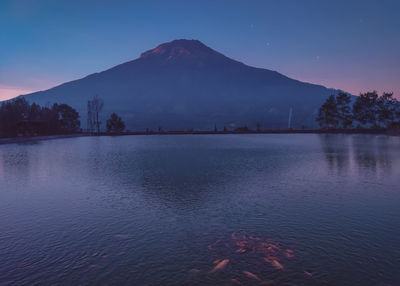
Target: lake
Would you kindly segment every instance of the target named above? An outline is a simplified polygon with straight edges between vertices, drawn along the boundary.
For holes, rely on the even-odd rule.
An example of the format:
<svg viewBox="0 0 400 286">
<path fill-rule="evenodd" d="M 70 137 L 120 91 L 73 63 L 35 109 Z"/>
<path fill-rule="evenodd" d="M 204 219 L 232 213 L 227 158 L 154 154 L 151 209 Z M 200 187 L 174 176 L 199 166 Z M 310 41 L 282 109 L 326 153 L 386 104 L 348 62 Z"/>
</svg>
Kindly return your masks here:
<svg viewBox="0 0 400 286">
<path fill-rule="evenodd" d="M 4 145 L 0 147 L 0 285 L 235 285 L 239 282 L 244 285 L 278 285 L 400 285 L 400 137 L 368 135 L 254 134 L 250 135 L 209 135 L 86 137 Z"/>
</svg>

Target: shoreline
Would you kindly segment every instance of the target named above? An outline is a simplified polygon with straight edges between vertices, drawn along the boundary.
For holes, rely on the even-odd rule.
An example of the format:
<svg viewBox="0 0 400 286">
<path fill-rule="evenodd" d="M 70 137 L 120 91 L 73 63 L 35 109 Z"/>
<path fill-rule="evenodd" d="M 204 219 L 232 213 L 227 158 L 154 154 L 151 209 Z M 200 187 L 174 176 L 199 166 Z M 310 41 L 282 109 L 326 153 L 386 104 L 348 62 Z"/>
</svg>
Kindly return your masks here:
<svg viewBox="0 0 400 286">
<path fill-rule="evenodd" d="M 378 135 L 399 136 L 400 132 L 393 132 L 383 129 L 349 129 L 347 130 L 339 129 L 333 130 L 272 130 L 250 131 L 200 131 L 167 131 L 163 132 L 147 131 L 112 133 L 102 132 L 99 134 L 92 135 L 88 133 L 81 133 L 58 135 L 39 136 L 27 137 L 0 138 L 0 145 L 7 144 L 14 144 L 38 141 L 83 137 L 98 136 L 121 136 L 144 135 L 211 135 L 240 134 L 349 134 L 363 134 Z"/>
<path fill-rule="evenodd" d="M 58 139 L 65 139 L 69 138 L 86 137 L 91 135 L 80 133 L 78 134 L 74 134 L 54 135 L 41 136 L 25 137 L 20 137 L 4 138 L 0 138 L 0 145 L 11 144 L 25 143 L 27 142 L 44 141 Z"/>
</svg>

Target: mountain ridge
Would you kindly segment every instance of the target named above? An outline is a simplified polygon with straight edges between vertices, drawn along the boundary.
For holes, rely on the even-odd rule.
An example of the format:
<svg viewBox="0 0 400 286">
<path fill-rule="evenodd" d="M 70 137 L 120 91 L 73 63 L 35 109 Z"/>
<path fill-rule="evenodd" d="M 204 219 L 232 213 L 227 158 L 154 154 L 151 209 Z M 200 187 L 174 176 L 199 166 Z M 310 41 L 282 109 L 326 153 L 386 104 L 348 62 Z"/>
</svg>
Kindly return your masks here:
<svg viewBox="0 0 400 286">
<path fill-rule="evenodd" d="M 105 105 L 102 121 L 104 122 L 111 112 L 118 112 L 126 122 L 129 129 L 141 129 L 162 127 L 166 129 L 188 128 L 207 129 L 216 124 L 221 128 L 225 126 L 233 128 L 244 125 L 253 126 L 258 122 L 266 128 L 284 128 L 287 124 L 287 115 L 290 108 L 294 107 L 293 126 L 315 126 L 315 112 L 328 95 L 337 91 L 325 87 L 292 79 L 276 71 L 260 68 L 252 67 L 223 55 L 197 40 L 179 39 L 159 45 L 142 53 L 138 58 L 115 66 L 101 72 L 91 74 L 83 78 L 64 83 L 44 91 L 23 95 L 29 101 L 41 104 L 57 102 L 67 103 L 79 111 L 84 122 L 86 102 L 95 95 L 104 99 Z"/>
</svg>

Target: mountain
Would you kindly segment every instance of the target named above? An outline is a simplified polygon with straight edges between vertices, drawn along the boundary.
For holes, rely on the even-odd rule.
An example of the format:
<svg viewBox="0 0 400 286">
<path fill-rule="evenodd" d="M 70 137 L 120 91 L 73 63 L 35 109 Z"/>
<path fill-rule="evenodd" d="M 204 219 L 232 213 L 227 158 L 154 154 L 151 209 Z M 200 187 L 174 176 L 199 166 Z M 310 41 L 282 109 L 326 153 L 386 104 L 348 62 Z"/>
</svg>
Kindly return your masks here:
<svg viewBox="0 0 400 286">
<path fill-rule="evenodd" d="M 103 123 L 113 111 L 121 116 L 130 130 L 158 129 L 171 130 L 192 128 L 199 129 L 212 129 L 215 123 L 219 129 L 246 125 L 253 128 L 259 121 L 262 128 L 287 128 L 289 108 L 293 107 L 292 125 L 298 128 L 303 125 L 307 127 L 314 127 L 317 110 L 327 96 L 335 91 L 322 86 L 301 82 L 287 77 L 275 71 L 259 68 L 251 67 L 227 57 L 208 47 L 198 40 L 186 40 L 182 39 L 162 44 L 155 48 L 145 52 L 137 59 L 121 64 L 102 72 L 92 74 L 84 78 L 65 83 L 48 90 L 22 95 L 28 100 L 42 105 L 55 102 L 69 104 L 78 110 L 81 115 L 82 127 L 86 127 L 86 112 L 87 101 L 97 95 L 105 101 L 102 116 Z"/>
</svg>

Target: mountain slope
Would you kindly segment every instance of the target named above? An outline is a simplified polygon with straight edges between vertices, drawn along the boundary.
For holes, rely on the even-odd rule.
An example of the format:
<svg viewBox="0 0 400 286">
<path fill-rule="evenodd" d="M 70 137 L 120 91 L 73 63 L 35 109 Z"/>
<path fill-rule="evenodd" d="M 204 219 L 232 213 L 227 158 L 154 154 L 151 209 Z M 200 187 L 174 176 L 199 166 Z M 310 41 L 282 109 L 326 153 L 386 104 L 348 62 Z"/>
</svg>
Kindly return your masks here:
<svg viewBox="0 0 400 286">
<path fill-rule="evenodd" d="M 274 71 L 251 67 L 222 55 L 196 40 L 177 40 L 161 45 L 144 53 L 137 59 L 114 67 L 108 70 L 57 86 L 48 90 L 24 95 L 29 101 L 44 104 L 56 102 L 69 104 L 80 112 L 82 119 L 82 126 L 86 127 L 85 117 L 87 101 L 96 94 L 104 100 L 103 122 L 113 112 L 117 113 L 126 121 L 128 129 L 135 130 L 148 128 L 179 129 L 193 128 L 200 129 L 212 129 L 215 122 L 218 128 L 248 125 L 253 128 L 258 120 L 263 128 L 286 128 L 289 108 L 293 106 L 293 126 L 315 126 L 315 112 L 328 95 L 334 91 L 321 86 L 305 83 L 291 79 Z"/>
</svg>

